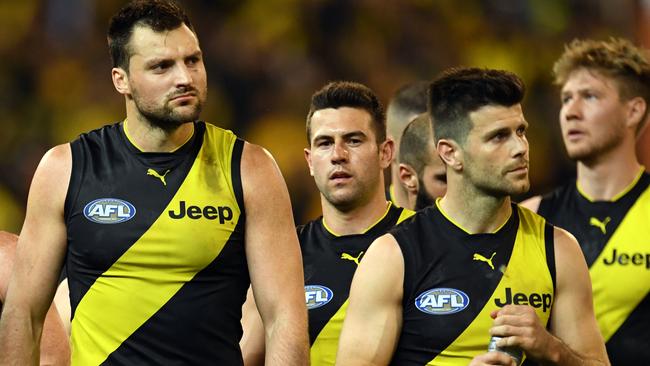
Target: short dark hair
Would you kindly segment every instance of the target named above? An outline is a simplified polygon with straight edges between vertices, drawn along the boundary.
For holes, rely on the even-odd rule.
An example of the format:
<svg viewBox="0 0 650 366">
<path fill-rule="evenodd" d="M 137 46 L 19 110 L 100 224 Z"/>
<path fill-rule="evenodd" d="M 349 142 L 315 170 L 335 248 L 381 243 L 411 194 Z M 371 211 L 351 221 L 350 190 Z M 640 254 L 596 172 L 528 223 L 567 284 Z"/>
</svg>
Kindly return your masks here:
<svg viewBox="0 0 650 366">
<path fill-rule="evenodd" d="M 424 169 L 432 159 L 431 153 L 428 148 L 433 142 L 432 124 L 428 113 L 422 113 L 410 122 L 406 127 L 401 137 L 399 152 L 399 162 L 410 165 L 414 170 L 420 177 Z"/>
<path fill-rule="evenodd" d="M 387 126 L 389 134 L 395 138 L 399 138 L 405 127 L 411 120 L 411 116 L 420 114 L 427 111 L 427 97 L 429 85 L 429 81 L 417 81 L 405 85 L 400 88 L 390 100 L 387 107 Z"/>
<path fill-rule="evenodd" d="M 122 8 L 110 19 L 109 24 L 107 37 L 110 56 L 114 67 L 118 67 L 122 68 L 128 72 L 129 60 L 131 56 L 131 51 L 129 48 L 129 43 L 135 26 L 144 26 L 149 28 L 156 32 L 160 32 L 176 29 L 184 24 L 194 32 L 194 30 L 188 17 L 180 6 L 171 0 L 136 0 L 130 2 Z"/>
<path fill-rule="evenodd" d="M 327 84 L 312 95 L 310 108 L 306 120 L 306 131 L 308 144 L 311 144 L 311 120 L 314 113 L 319 110 L 330 108 L 336 109 L 342 107 L 347 107 L 363 109 L 370 114 L 372 121 L 377 143 L 385 142 L 386 136 L 386 132 L 385 113 L 383 107 L 375 93 L 368 87 L 359 83 L 347 81 L 335 81 Z"/>
<path fill-rule="evenodd" d="M 645 114 L 637 129 L 637 134 L 644 124 L 650 107 L 650 64 L 647 50 L 637 47 L 628 40 L 620 38 L 610 38 L 609 41 L 583 40 L 576 39 L 564 47 L 564 52 L 554 65 L 553 70 L 555 84 L 563 86 L 574 71 L 583 68 L 601 73 L 605 77 L 612 78 L 616 83 L 620 96 L 624 101 L 639 96 L 644 99 L 647 105 Z"/>
<path fill-rule="evenodd" d="M 514 73 L 502 70 L 475 68 L 452 68 L 445 71 L 432 82 L 429 92 L 429 107 L 432 118 L 435 122 L 434 127 L 434 134 L 436 143 L 441 139 L 451 139 L 461 144 L 465 142 L 468 133 L 472 127 L 469 114 L 485 106 L 492 105 L 509 107 L 522 102 L 525 91 L 524 82 Z"/>
</svg>

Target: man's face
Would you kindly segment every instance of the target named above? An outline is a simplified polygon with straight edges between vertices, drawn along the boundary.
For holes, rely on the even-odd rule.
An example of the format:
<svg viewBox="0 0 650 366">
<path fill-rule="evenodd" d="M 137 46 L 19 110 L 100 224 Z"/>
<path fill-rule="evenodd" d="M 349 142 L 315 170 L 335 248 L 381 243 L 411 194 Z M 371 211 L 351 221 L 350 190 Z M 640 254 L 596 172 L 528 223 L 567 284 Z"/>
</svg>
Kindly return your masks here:
<svg viewBox="0 0 650 366">
<path fill-rule="evenodd" d="M 469 114 L 473 125 L 462 148 L 463 154 L 463 170 L 466 181 L 485 194 L 497 197 L 506 196 L 524 193 L 529 189 L 528 166 L 529 157 L 528 142 L 526 137 L 527 123 L 524 118 L 521 106 L 519 104 L 509 107 L 491 105 L 483 107 Z"/>
<path fill-rule="evenodd" d="M 370 114 L 362 109 L 346 107 L 335 109 L 330 108 L 316 111 L 312 116 L 310 148 L 305 150 L 305 155 L 310 171 L 323 198 L 333 206 L 343 210 L 348 210 L 363 205 L 371 199 L 376 191 L 383 189 L 382 177 L 383 171 L 390 163 L 390 156 L 386 158 L 382 148 L 386 142 L 378 146 Z"/>
<path fill-rule="evenodd" d="M 153 125 L 166 130 L 173 129 L 186 122 L 197 120 L 207 94 L 207 82 L 206 73 L 197 37 L 185 24 L 176 29 L 158 33 L 146 27 L 140 26 L 135 27 L 129 43 L 131 53 L 128 76 L 130 95 L 139 113 Z"/>
<path fill-rule="evenodd" d="M 446 169 L 445 165 L 438 155 L 437 151 L 434 147 L 433 139 L 430 144 L 429 151 L 430 161 L 422 170 L 418 178 L 418 190 L 416 198 L 416 204 L 415 209 L 418 210 L 431 205 L 434 203 L 436 198 L 441 197 L 446 193 L 447 186 Z"/>
<path fill-rule="evenodd" d="M 581 161 L 589 161 L 612 150 L 620 144 L 625 134 L 625 121 L 626 105 L 621 100 L 615 81 L 597 72 L 582 68 L 575 71 L 570 75 L 561 92 L 562 106 L 560 112 L 560 122 L 564 143 L 570 158 Z"/>
</svg>

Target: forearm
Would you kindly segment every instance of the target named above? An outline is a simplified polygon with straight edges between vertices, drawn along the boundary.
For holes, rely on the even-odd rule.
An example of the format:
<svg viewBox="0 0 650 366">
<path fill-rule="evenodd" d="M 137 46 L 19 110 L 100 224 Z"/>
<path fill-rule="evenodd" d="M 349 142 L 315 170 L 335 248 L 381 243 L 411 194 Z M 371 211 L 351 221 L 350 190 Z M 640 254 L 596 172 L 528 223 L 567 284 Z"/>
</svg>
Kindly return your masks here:
<svg viewBox="0 0 650 366">
<path fill-rule="evenodd" d="M 14 366 L 35 365 L 39 365 L 39 346 L 42 327 L 36 325 L 32 318 L 27 311 L 22 311 L 12 307 L 8 304 L 3 310 L 2 317 L 0 321 L 0 365 L 7 366 Z"/>
<path fill-rule="evenodd" d="M 546 360 L 542 360 L 541 364 L 551 366 L 609 366 L 610 364 L 606 355 L 585 354 L 581 354 L 575 351 L 557 337 L 553 337 L 553 340 L 549 348 L 547 358 Z"/>
<path fill-rule="evenodd" d="M 306 308 L 291 311 L 286 311 L 281 315 L 270 321 L 270 324 L 266 325 L 266 350 L 265 365 L 309 365 L 309 345 L 307 329 Z"/>
</svg>

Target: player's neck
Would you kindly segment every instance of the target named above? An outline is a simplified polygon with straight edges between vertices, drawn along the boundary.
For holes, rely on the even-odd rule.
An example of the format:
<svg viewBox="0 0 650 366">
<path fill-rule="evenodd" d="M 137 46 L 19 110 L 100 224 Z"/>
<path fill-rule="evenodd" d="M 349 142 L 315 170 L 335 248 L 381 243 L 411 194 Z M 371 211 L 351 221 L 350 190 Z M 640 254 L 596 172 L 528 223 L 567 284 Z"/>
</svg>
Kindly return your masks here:
<svg viewBox="0 0 650 366">
<path fill-rule="evenodd" d="M 605 201 L 609 201 L 620 195 L 624 191 L 634 182 L 642 168 L 637 159 L 633 146 L 631 147 L 617 149 L 590 161 L 579 161 L 577 164 L 577 183 L 579 188 L 582 193 L 592 200 Z"/>
<path fill-rule="evenodd" d="M 386 215 L 391 203 L 387 201 L 382 195 L 372 199 L 366 204 L 358 206 L 352 209 L 343 211 L 333 206 L 322 197 L 323 219 L 325 225 L 329 231 L 338 236 L 357 234 L 363 233 L 367 231 L 381 220 Z"/>
<path fill-rule="evenodd" d="M 194 131 L 194 124 L 191 122 L 184 123 L 174 130 L 169 131 L 158 128 L 138 118 L 127 118 L 124 123 L 124 131 L 130 141 L 135 147 L 144 152 L 173 152 L 186 143 L 191 137 Z"/>
<path fill-rule="evenodd" d="M 492 233 L 498 231 L 509 218 L 512 212 L 511 201 L 509 196 L 501 197 L 496 197 L 487 195 L 480 193 L 473 187 L 467 185 L 450 182 L 447 187 L 447 192 L 444 197 L 436 203 L 446 217 L 469 234 L 486 233 Z"/>
</svg>

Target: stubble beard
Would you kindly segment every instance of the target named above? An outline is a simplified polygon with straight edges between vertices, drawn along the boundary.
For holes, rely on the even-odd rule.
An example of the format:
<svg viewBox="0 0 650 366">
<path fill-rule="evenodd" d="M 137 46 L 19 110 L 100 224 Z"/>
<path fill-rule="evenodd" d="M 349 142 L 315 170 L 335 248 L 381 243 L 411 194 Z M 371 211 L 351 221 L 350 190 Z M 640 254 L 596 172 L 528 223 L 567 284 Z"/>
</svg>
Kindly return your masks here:
<svg viewBox="0 0 650 366">
<path fill-rule="evenodd" d="M 354 181 L 344 187 L 339 188 L 335 187 L 331 188 L 326 186 L 324 190 L 319 188 L 323 196 L 327 202 L 341 212 L 348 212 L 357 208 L 365 204 L 369 199 L 372 196 L 369 190 L 372 185 L 365 186 L 358 181 Z"/>
<path fill-rule="evenodd" d="M 622 140 L 622 136 L 619 134 L 611 135 L 604 141 L 598 144 L 582 147 L 580 146 L 572 148 L 565 145 L 567 153 L 570 159 L 588 164 L 595 161 L 600 157 L 616 149 L 620 144 Z"/>
<path fill-rule="evenodd" d="M 194 89 L 196 96 L 196 103 L 191 106 L 191 111 L 185 112 L 180 112 L 171 107 L 168 99 L 163 106 L 159 107 L 142 103 L 136 90 L 133 91 L 133 100 L 138 111 L 152 127 L 161 129 L 167 132 L 171 132 L 175 130 L 185 123 L 196 121 L 199 117 L 202 110 L 203 100 L 199 91 Z M 186 105 L 181 107 L 184 108 L 190 107 Z"/>
</svg>

